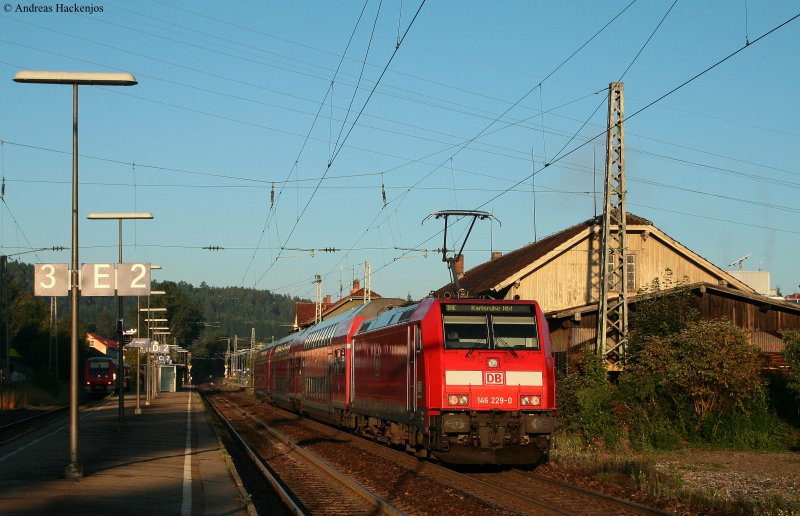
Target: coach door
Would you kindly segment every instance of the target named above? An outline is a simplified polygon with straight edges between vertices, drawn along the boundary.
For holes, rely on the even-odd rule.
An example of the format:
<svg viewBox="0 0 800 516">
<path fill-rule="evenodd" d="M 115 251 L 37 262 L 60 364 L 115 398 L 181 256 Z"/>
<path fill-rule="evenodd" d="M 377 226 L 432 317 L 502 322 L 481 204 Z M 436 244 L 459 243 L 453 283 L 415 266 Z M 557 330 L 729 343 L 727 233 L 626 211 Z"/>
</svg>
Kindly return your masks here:
<svg viewBox="0 0 800 516">
<path fill-rule="evenodd" d="M 417 388 L 418 384 L 417 369 L 417 354 L 421 347 L 421 334 L 419 326 L 413 325 L 407 327 L 407 408 L 408 412 L 416 412 L 417 408 Z"/>
</svg>

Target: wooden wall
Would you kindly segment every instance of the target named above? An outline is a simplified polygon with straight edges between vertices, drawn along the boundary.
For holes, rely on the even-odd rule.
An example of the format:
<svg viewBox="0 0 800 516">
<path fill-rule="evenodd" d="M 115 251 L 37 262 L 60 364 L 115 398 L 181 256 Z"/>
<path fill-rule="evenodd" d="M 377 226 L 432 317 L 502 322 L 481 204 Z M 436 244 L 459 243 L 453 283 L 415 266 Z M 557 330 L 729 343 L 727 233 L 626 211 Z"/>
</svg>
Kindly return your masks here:
<svg viewBox="0 0 800 516">
<path fill-rule="evenodd" d="M 516 294 L 522 299 L 536 299 L 546 313 L 597 302 L 599 298 L 599 286 L 600 236 L 587 236 L 527 275 L 519 278 L 519 287 L 512 286 L 504 296 L 512 300 Z M 677 282 L 717 284 L 722 278 L 702 264 L 688 258 L 656 236 L 650 233 L 629 231 L 627 242 L 629 252 L 635 256 L 635 284 L 632 293 L 648 285 L 656 278 L 661 278 L 662 289 L 665 285 L 663 279 L 668 268 L 672 271 L 672 279 Z"/>
<path fill-rule="evenodd" d="M 785 350 L 782 334 L 785 330 L 800 329 L 800 307 L 784 306 L 780 303 L 770 302 L 765 298 L 761 300 L 756 297 L 737 296 L 725 291 L 714 289 L 703 289 L 699 287 L 694 289 L 694 305 L 699 310 L 701 319 L 723 318 L 729 320 L 749 334 L 752 342 L 761 348 L 764 353 L 781 353 Z M 593 343 L 596 335 L 597 310 L 581 314 L 580 317 L 548 318 L 550 326 L 553 351 L 573 353 L 579 351 L 579 344 Z M 630 310 L 635 310 L 635 301 L 630 305 Z"/>
</svg>

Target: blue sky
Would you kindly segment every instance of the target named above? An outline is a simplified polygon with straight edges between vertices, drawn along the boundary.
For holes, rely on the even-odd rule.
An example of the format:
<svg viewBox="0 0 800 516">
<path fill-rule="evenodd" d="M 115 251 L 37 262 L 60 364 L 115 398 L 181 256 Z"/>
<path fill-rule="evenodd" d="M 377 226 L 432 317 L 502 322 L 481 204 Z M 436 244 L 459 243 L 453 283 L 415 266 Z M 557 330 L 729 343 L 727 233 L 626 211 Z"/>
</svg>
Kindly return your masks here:
<svg viewBox="0 0 800 516">
<path fill-rule="evenodd" d="M 609 1 L 605 2 L 461 1 L 349 1 L 180 2 L 143 0 L 79 3 L 96 7 L 94 14 L 57 12 L 56 2 L 8 3 L 0 16 L 0 165 L 5 187 L 0 222 L 0 251 L 28 262 L 67 263 L 70 259 L 72 91 L 68 86 L 17 84 L 11 79 L 18 70 L 129 71 L 140 81 L 135 87 L 81 87 L 80 92 L 80 262 L 116 262 L 118 230 L 114 222 L 85 220 L 89 212 L 150 211 L 155 220 L 124 223 L 124 261 L 148 261 L 162 266 L 153 278 L 223 286 L 242 286 L 313 298 L 315 274 L 323 277 L 323 293 L 336 298 L 372 263 L 372 289 L 382 295 L 419 298 L 450 281 L 440 254 L 442 222 L 423 218 L 446 208 L 491 211 L 500 222 L 478 221 L 465 248 L 467 269 L 487 260 L 492 250 L 507 252 L 594 216 L 601 205 L 608 83 L 624 81 L 628 208 L 721 268 L 749 253 L 744 270 L 767 270 L 785 295 L 800 290 L 797 190 L 800 186 L 800 103 L 797 98 L 800 18 L 758 39 L 800 13 L 798 2 Z M 749 43 L 744 50 L 653 104 L 656 100 Z M 467 226 L 459 222 L 449 230 L 449 247 L 459 244 Z M 19 12 L 30 5 L 51 6 L 53 12 Z M 28 252 L 49 246 L 65 246 L 65 251 Z"/>
</svg>

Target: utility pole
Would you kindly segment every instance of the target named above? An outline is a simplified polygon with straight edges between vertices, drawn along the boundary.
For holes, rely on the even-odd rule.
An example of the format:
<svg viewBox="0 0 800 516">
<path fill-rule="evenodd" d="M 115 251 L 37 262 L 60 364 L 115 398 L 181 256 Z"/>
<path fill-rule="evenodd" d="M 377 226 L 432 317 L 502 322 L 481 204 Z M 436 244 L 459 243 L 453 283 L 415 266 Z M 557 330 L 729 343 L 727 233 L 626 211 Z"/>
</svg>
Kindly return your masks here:
<svg viewBox="0 0 800 516">
<path fill-rule="evenodd" d="M 0 301 L 2 301 L 2 317 L 3 337 L 5 345 L 5 367 L 4 374 L 0 374 L 0 378 L 6 382 L 11 380 L 9 342 L 8 319 L 8 307 L 6 291 L 7 259 L 7 255 L 0 255 Z"/>
<path fill-rule="evenodd" d="M 365 277 L 365 281 L 363 295 L 363 304 L 368 304 L 371 300 L 371 261 L 365 261 L 365 267 L 364 271 Z"/>
<path fill-rule="evenodd" d="M 596 352 L 604 358 L 610 370 L 621 370 L 624 363 L 628 337 L 627 300 L 626 235 L 626 197 L 624 154 L 624 110 L 623 83 L 616 82 L 609 85 L 609 92 L 603 220 L 602 229 L 600 275 L 600 295 L 598 313 Z"/>
<path fill-rule="evenodd" d="M 315 323 L 319 323 L 321 321 L 322 305 L 322 281 L 320 275 L 315 275 L 316 292 L 315 309 Z"/>
</svg>

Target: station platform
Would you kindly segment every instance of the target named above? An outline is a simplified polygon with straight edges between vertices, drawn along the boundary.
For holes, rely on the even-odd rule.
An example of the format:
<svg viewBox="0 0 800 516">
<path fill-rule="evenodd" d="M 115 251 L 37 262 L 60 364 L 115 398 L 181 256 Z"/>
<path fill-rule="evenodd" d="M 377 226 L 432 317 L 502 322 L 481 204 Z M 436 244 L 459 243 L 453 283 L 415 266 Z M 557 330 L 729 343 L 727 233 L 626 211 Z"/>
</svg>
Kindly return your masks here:
<svg viewBox="0 0 800 516">
<path fill-rule="evenodd" d="M 177 392 L 159 393 L 148 407 L 140 397 L 141 414 L 135 414 L 136 395 L 127 394 L 125 398 L 125 419 L 122 426 L 118 421 L 118 398 L 114 396 L 80 411 L 78 431 L 78 457 L 84 476 L 74 479 L 65 479 L 65 470 L 70 458 L 69 419 L 62 420 L 0 446 L 0 515 L 78 515 L 93 514 L 134 515 L 155 514 L 230 515 L 249 514 L 244 505 L 245 495 L 238 477 L 228 466 L 220 445 L 206 417 L 205 408 L 195 389 L 184 389 Z"/>
</svg>

